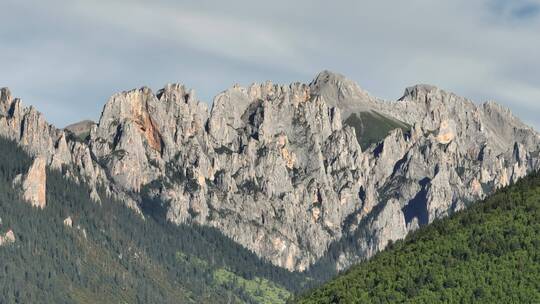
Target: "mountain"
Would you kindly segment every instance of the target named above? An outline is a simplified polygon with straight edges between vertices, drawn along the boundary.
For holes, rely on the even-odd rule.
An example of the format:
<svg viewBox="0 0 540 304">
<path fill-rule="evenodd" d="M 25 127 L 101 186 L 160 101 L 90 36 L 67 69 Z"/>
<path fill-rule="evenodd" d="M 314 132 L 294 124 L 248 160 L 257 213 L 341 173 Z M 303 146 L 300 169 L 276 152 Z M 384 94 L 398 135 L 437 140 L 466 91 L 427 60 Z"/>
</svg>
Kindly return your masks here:
<svg viewBox="0 0 540 304">
<path fill-rule="evenodd" d="M 540 168 L 540 135 L 511 114 L 509 110 L 491 102 L 480 105 L 430 85 L 418 85 L 406 89 L 402 98 L 391 102 L 377 99 L 340 74 L 323 71 L 309 84 L 294 83 L 290 85 L 254 84 L 246 88 L 235 86 L 217 95 L 210 109 L 196 98 L 194 91 L 179 84 L 170 84 L 155 93 L 147 87 L 114 94 L 105 105 L 98 124 L 90 124 L 88 136 L 75 138 L 67 131 L 50 126 L 36 109 L 24 107 L 6 88 L 0 91 L 0 135 L 15 141 L 33 156 L 43 159 L 49 168 L 60 170 L 72 181 L 86 184 L 91 198 L 96 202 L 112 199 L 120 201 L 143 217 L 150 213 L 157 214 L 172 223 L 213 227 L 260 257 L 288 270 L 309 271 L 315 277 L 322 278 L 372 256 L 393 241 L 402 239 L 411 231 L 467 207 L 472 203 Z"/>
<path fill-rule="evenodd" d="M 85 141 L 90 134 L 90 131 L 95 124 L 96 126 L 96 123 L 90 120 L 84 120 L 73 124 L 71 124 L 65 127 L 64 130 L 68 135 L 72 136 L 72 139 L 76 140 Z"/>
<path fill-rule="evenodd" d="M 445 219 L 437 220 L 430 225 L 411 234 L 403 241 L 398 241 L 390 245 L 388 249 L 378 254 L 370 260 L 353 267 L 321 288 L 313 290 L 297 299 L 295 303 L 514 303 L 540 303 L 540 289 L 538 284 L 540 276 L 540 174 L 536 173 L 521 180 L 514 185 L 498 191 L 487 199 Z"/>
<path fill-rule="evenodd" d="M 0 303 L 284 303 L 292 292 L 298 292 L 311 284 L 305 275 L 286 271 L 262 260 L 215 229 L 200 226 L 174 225 L 150 214 L 144 218 L 134 211 L 125 207 L 122 203 L 109 198 L 103 193 L 104 189 L 97 189 L 103 199 L 99 205 L 91 200 L 88 187 L 62 175 L 61 171 L 33 165 L 34 161 L 13 142 L 0 138 Z M 19 191 L 28 191 L 11 185 L 16 176 L 26 176 L 24 180 L 33 185 L 46 184 L 46 206 L 38 205 L 21 197 Z M 27 178 L 32 170 L 46 170 L 46 180 Z"/>
</svg>

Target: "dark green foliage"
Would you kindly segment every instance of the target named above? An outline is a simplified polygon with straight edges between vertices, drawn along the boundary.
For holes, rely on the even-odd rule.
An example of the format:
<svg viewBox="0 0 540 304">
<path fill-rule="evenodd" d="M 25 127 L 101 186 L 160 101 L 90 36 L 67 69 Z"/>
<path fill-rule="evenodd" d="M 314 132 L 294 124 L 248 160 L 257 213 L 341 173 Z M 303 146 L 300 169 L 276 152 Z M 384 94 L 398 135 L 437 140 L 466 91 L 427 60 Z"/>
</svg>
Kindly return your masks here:
<svg viewBox="0 0 540 304">
<path fill-rule="evenodd" d="M 368 149 L 371 145 L 379 142 L 387 136 L 390 131 L 400 128 L 405 132 L 410 131 L 410 126 L 404 123 L 387 117 L 374 111 L 368 112 L 361 112 L 358 114 L 354 113 L 347 118 L 343 124 L 353 127 L 355 130 L 358 142 L 363 150 Z"/>
<path fill-rule="evenodd" d="M 385 251 L 378 254 L 372 259 L 356 266 L 324 286 L 296 299 L 296 303 L 485 303 L 540 303 L 540 174 L 533 174 L 507 189 L 501 190 L 486 200 L 475 204 L 465 211 L 457 213 L 450 218 L 439 220 L 411 235 L 405 240 L 394 243 Z"/>
<path fill-rule="evenodd" d="M 47 207 L 42 210 L 31 207 L 28 203 L 20 201 L 10 183 L 17 174 L 26 172 L 31 162 L 24 152 L 11 142 L 0 137 L 0 234 L 12 229 L 16 236 L 16 243 L 0 247 L 0 303 L 232 303 L 243 302 L 252 303 L 257 295 L 241 286 L 231 290 L 217 274 L 226 272 L 246 282 L 265 282 L 266 287 L 260 290 L 270 290 L 275 294 L 285 294 L 289 291 L 299 292 L 305 283 L 305 276 L 275 267 L 259 259 L 252 253 L 221 234 L 218 230 L 205 227 L 181 225 L 177 226 L 163 221 L 163 207 L 154 201 L 144 201 L 143 206 L 148 212 L 144 219 L 119 202 L 104 198 L 101 205 L 91 202 L 88 187 L 66 180 L 58 171 L 47 171 Z M 69 216 L 73 218 L 73 227 L 64 227 L 63 220 Z M 160 185 L 148 185 L 147 192 Z M 276 293 L 280 287 L 284 292 Z M 252 289 L 253 283 L 247 285 Z"/>
<path fill-rule="evenodd" d="M 159 222 L 163 222 L 166 218 L 166 213 L 170 205 L 157 198 L 157 195 L 152 191 L 158 191 L 162 188 L 162 183 L 158 181 L 154 181 L 146 185 L 141 188 L 140 193 L 142 198 L 142 202 L 140 207 L 145 215 L 151 217 L 155 220 Z"/>
</svg>

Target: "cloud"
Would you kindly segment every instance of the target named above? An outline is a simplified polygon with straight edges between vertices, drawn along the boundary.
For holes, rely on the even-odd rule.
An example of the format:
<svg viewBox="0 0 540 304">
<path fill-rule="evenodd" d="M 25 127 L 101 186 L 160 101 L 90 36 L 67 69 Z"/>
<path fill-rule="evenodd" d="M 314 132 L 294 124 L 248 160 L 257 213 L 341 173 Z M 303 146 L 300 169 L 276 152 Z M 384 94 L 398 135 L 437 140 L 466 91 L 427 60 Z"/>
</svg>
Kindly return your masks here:
<svg viewBox="0 0 540 304">
<path fill-rule="evenodd" d="M 502 0 L 446 1 L 429 0 L 391 1 L 289 1 L 279 0 L 263 2 L 242 0 L 222 1 L 151 1 L 133 0 L 107 1 L 103 0 L 87 1 L 50 0 L 46 2 L 6 0 L 4 6 L 10 13 L 3 16 L 5 26 L 0 28 L 0 39 L 10 42 L 0 44 L 0 85 L 10 85 L 14 94 L 37 106 L 56 124 L 63 125 L 87 117 L 96 119 L 104 102 L 114 92 L 147 85 L 157 89 L 169 82 L 181 82 L 195 89 L 204 100 L 210 101 L 214 95 L 235 83 L 245 84 L 270 80 L 275 82 L 310 81 L 319 70 L 330 69 L 343 73 L 377 96 L 392 99 L 399 97 L 405 87 L 417 83 L 431 83 L 478 101 L 494 99 L 508 106 L 526 121 L 540 128 L 540 119 L 530 113 L 538 108 L 538 83 L 540 68 L 538 29 L 540 25 L 540 2 L 535 0 L 506 1 Z"/>
<path fill-rule="evenodd" d="M 191 8 L 145 2 L 128 2 L 123 1 L 88 7 L 79 3 L 71 11 L 93 20 L 135 35 L 139 36 L 139 39 L 156 40 L 169 44 L 177 48 L 188 48 L 230 60 L 236 60 L 252 64 L 263 64 L 272 58 L 280 58 L 290 66 L 298 66 L 300 55 L 295 46 L 297 42 L 290 37 L 286 31 L 279 31 L 277 27 L 252 22 L 222 14 L 218 11 L 214 12 L 208 12 L 198 11 Z"/>
<path fill-rule="evenodd" d="M 492 0 L 490 3 L 490 7 L 499 17 L 503 17 L 512 20 L 521 21 L 533 18 L 538 17 L 540 13 L 540 1 L 534 0 L 515 0 L 511 1 L 499 0 Z"/>
</svg>

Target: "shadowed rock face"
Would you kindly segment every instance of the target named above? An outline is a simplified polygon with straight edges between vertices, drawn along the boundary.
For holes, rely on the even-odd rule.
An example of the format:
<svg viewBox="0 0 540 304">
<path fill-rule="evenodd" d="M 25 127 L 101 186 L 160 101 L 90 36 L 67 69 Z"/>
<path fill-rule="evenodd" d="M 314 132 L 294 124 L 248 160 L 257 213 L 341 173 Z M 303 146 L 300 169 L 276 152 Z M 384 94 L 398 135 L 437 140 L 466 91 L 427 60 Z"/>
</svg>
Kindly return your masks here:
<svg viewBox="0 0 540 304">
<path fill-rule="evenodd" d="M 124 200 L 131 207 L 139 211 L 141 195 L 147 199 L 164 202 L 164 216 L 173 223 L 195 223 L 216 227 L 236 241 L 277 265 L 293 270 L 305 270 L 325 253 L 331 243 L 360 229 L 365 232 L 349 247 L 343 249 L 337 268 L 342 269 L 359 259 L 369 257 L 386 246 L 389 241 L 399 239 L 420 226 L 464 208 L 470 203 L 540 167 L 538 156 L 540 136 L 500 106 L 490 102 L 479 106 L 465 99 L 432 86 L 420 85 L 406 89 L 400 101 L 388 102 L 375 98 L 341 75 L 324 71 L 310 84 L 275 85 L 271 83 L 254 84 L 246 88 L 235 86 L 216 96 L 211 109 L 197 100 L 193 91 L 177 84 L 169 85 L 155 93 L 146 88 L 116 94 L 106 103 L 98 124 L 93 126 L 86 142 L 67 141 L 64 132 L 46 124 L 38 112 L 20 106 L 7 90 L 2 90 L 0 106 L 0 134 L 16 139 L 30 151 L 43 156 L 48 165 L 67 168 L 68 174 L 90 184 L 93 189 L 102 184 L 113 195 Z M 42 148 L 23 138 L 33 138 L 42 144 Z M 100 199 L 94 189 L 95 201 Z"/>
</svg>

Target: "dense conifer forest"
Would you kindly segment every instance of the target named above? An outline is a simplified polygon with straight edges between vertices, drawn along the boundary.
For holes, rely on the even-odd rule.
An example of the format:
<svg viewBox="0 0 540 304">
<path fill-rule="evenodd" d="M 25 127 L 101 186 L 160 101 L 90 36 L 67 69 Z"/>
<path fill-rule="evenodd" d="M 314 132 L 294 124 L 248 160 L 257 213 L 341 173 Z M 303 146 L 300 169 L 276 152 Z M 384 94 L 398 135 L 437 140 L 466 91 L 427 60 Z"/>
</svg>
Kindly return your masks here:
<svg viewBox="0 0 540 304">
<path fill-rule="evenodd" d="M 0 139 L 0 234 L 12 229 L 16 237 L 15 243 L 0 247 L 0 303 L 277 303 L 284 302 L 289 295 L 315 283 L 304 275 L 283 270 L 257 258 L 254 254 L 237 244 L 214 229 L 188 225 L 176 226 L 165 222 L 149 213 L 143 218 L 119 202 L 105 198 L 100 205 L 90 200 L 87 187 L 68 180 L 58 171 L 47 171 L 47 206 L 42 210 L 20 200 L 17 192 L 11 185 L 16 175 L 27 171 L 32 160 L 11 141 Z M 73 221 L 72 227 L 65 226 L 63 220 L 70 216 Z"/>
<path fill-rule="evenodd" d="M 484 201 L 476 203 L 465 211 L 457 213 L 449 218 L 438 220 L 414 233 L 404 240 L 390 245 L 388 249 L 366 262 L 359 264 L 322 287 L 311 291 L 290 302 L 299 303 L 540 303 L 540 174 L 536 173 L 505 189 L 500 190 Z"/>
</svg>

